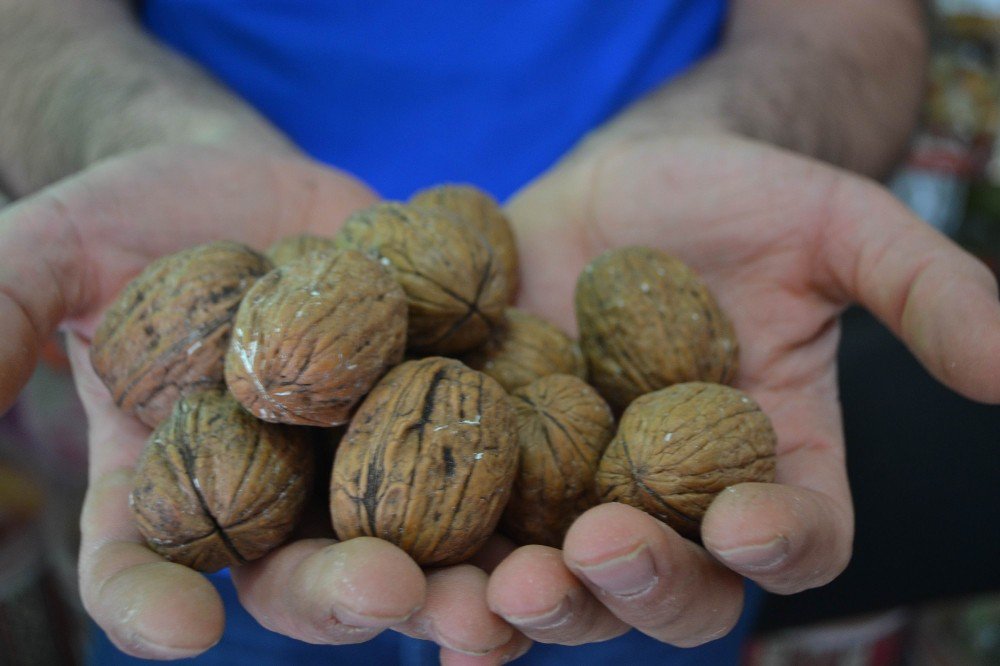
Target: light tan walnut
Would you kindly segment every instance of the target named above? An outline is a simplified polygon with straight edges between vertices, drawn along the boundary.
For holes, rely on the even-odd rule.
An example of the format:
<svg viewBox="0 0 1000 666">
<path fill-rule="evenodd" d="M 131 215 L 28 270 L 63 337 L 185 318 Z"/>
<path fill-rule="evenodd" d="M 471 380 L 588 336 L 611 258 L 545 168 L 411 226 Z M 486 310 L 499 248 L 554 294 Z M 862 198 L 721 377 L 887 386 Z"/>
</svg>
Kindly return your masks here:
<svg viewBox="0 0 1000 666">
<path fill-rule="evenodd" d="M 409 306 L 408 348 L 418 354 L 458 354 L 483 344 L 493 328 L 500 323 L 505 305 L 506 284 L 499 263 L 491 247 L 479 233 L 463 224 L 449 214 L 433 209 L 382 202 L 352 215 L 336 237 L 338 247 L 362 252 L 385 266 L 401 285 L 407 296 Z"/>
<path fill-rule="evenodd" d="M 285 541 L 299 520 L 312 484 L 314 452 L 303 429 L 262 422 L 247 414 L 228 393 L 213 390 L 193 394 L 179 401 L 168 419 L 154 430 L 142 453 L 135 472 L 130 502 L 140 531 L 151 548 L 168 559 L 201 571 L 210 572 L 256 560 Z"/>
<path fill-rule="evenodd" d="M 270 270 L 271 264 L 265 257 L 243 245 L 231 242 L 215 242 L 188 249 L 155 261 L 127 285 L 105 314 L 94 337 L 90 354 L 92 364 L 119 407 L 153 427 L 167 417 L 176 401 L 184 395 L 209 388 L 224 388 L 223 366 L 233 319 L 242 298 L 258 278 Z"/>
<path fill-rule="evenodd" d="M 480 232 L 491 245 L 502 266 L 507 286 L 506 302 L 514 303 L 519 282 L 519 265 L 518 250 L 514 233 L 510 222 L 497 201 L 489 194 L 481 189 L 469 184 L 443 184 L 417 192 L 409 201 L 414 205 L 439 207 L 451 212 Z"/>
<path fill-rule="evenodd" d="M 420 565 L 435 566 L 460 562 L 472 556 L 491 535 L 508 500 L 517 465 L 518 447 L 510 398 L 496 381 L 452 359 L 432 357 L 403 363 L 388 373 L 362 403 L 336 452 L 330 489 L 332 524 L 340 540 L 360 536 L 376 536 L 398 545 Z"/>
<path fill-rule="evenodd" d="M 558 373 L 575 375 L 581 378 L 586 378 L 586 365 L 577 343 L 562 331 L 542 318 L 515 308 L 507 308 L 502 325 L 497 328 L 485 345 L 463 357 L 463 361 L 471 367 L 494 377 L 509 393 L 539 378 Z"/>
<path fill-rule="evenodd" d="M 300 425 L 331 426 L 346 423 L 354 406 L 389 368 L 401 361 L 405 345 L 406 321 L 406 299 L 401 289 L 384 268 L 356 251 L 318 251 L 276 268 L 258 281 L 245 297 L 235 317 L 232 340 L 226 357 L 225 376 L 229 389 L 247 410 L 262 420 Z"/>
<path fill-rule="evenodd" d="M 625 411 L 616 434 L 601 460 L 596 479 L 600 500 L 622 502 L 639 508 L 665 522 L 684 536 L 697 538 L 704 513 L 717 494 L 729 486 L 745 482 L 770 482 L 774 481 L 776 437 L 768 417 L 753 400 L 737 389 L 717 384 L 693 382 L 676 385 L 638 398 Z"/>
<path fill-rule="evenodd" d="M 595 390 L 578 377 L 553 373 L 515 391 L 512 397 L 517 419 L 520 454 L 518 473 L 501 524 L 506 533 L 522 544 L 533 543 L 559 547 L 571 523 L 582 513 L 598 503 L 593 480 L 601 457 L 614 432 L 614 421 L 609 407 Z"/>
<path fill-rule="evenodd" d="M 729 383 L 735 377 L 738 366 L 738 345 L 731 323 L 701 279 L 684 263 L 660 251 L 642 247 L 623 247 L 605 252 L 588 265 L 579 277 L 576 289 L 575 304 L 580 334 L 580 345 L 588 364 L 590 381 L 617 410 L 623 409 L 638 396 L 681 382 L 698 381 Z"/>
</svg>

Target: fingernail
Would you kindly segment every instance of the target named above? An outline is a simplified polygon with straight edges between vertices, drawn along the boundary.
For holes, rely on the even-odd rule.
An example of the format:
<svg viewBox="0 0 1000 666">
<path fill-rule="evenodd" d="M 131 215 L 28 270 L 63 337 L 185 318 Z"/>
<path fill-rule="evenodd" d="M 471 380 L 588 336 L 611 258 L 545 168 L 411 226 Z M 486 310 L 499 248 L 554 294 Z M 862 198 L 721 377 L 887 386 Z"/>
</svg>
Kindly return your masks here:
<svg viewBox="0 0 1000 666">
<path fill-rule="evenodd" d="M 500 657 L 500 663 L 503 664 L 509 663 L 522 656 L 527 653 L 533 644 L 531 640 L 521 640 L 515 649 L 505 654 Z"/>
<path fill-rule="evenodd" d="M 503 632 L 503 638 L 493 645 L 483 648 L 477 648 L 466 645 L 461 645 L 436 631 L 432 631 L 432 639 L 440 646 L 459 653 L 470 656 L 479 657 L 485 656 L 493 652 L 506 645 L 514 637 L 514 630 L 507 626 L 507 630 Z"/>
<path fill-rule="evenodd" d="M 550 629 L 556 628 L 569 622 L 572 616 L 569 600 L 565 598 L 552 609 L 541 613 L 516 616 L 505 616 L 505 618 L 510 623 L 520 628 L 539 630 Z"/>
<path fill-rule="evenodd" d="M 789 543 L 786 537 L 780 536 L 772 540 L 761 544 L 756 544 L 724 550 L 717 551 L 718 557 L 728 564 L 741 569 L 764 570 L 774 568 L 780 564 L 787 558 L 789 550 Z"/>
<path fill-rule="evenodd" d="M 360 628 L 384 628 L 403 623 L 408 620 L 412 613 L 397 616 L 383 615 L 370 615 L 354 611 L 342 605 L 333 604 L 333 614 L 342 624 Z"/>
<path fill-rule="evenodd" d="M 630 597 L 641 595 L 654 587 L 658 581 L 654 563 L 647 544 L 643 543 L 629 553 L 592 565 L 577 565 L 576 569 L 595 585 L 615 596 Z"/>
</svg>

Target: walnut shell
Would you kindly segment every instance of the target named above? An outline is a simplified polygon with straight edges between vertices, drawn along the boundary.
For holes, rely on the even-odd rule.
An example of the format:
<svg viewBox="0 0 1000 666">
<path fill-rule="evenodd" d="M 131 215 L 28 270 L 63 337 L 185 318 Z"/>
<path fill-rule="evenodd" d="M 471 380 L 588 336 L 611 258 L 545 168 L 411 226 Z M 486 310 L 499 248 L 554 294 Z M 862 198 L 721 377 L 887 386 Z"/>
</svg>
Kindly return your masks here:
<svg viewBox="0 0 1000 666">
<path fill-rule="evenodd" d="M 408 347 L 422 354 L 459 354 L 482 344 L 502 318 L 506 284 L 493 250 L 481 235 L 452 216 L 433 209 L 383 202 L 356 213 L 349 218 L 336 238 L 338 247 L 359 250 L 383 264 L 403 287 L 409 302 Z"/>
<path fill-rule="evenodd" d="M 167 559 L 207 572 L 256 560 L 285 541 L 295 527 L 307 499 L 313 472 L 313 451 L 301 429 L 261 422 L 246 413 L 228 393 L 212 390 L 190 395 L 178 401 L 169 418 L 161 423 L 150 436 L 135 470 L 134 485 L 129 501 L 139 529 L 150 547 Z"/>
<path fill-rule="evenodd" d="M 451 212 L 480 232 L 492 247 L 502 267 L 507 285 L 506 303 L 514 303 L 519 282 L 519 265 L 518 250 L 514 233 L 510 222 L 497 201 L 488 193 L 474 186 L 466 184 L 443 184 L 417 192 L 410 200 L 411 205 L 440 207 Z"/>
<path fill-rule="evenodd" d="M 279 267 L 262 277 L 247 293 L 234 319 L 234 330 L 226 358 L 225 377 L 229 389 L 245 408 L 263 420 L 301 425 L 330 426 L 346 423 L 354 406 L 389 368 L 403 359 L 406 329 L 406 300 L 401 288 L 382 267 L 356 251 L 316 252 Z"/>
<path fill-rule="evenodd" d="M 188 249 L 156 260 L 127 285 L 106 313 L 93 339 L 90 355 L 92 364 L 119 407 L 153 427 L 169 415 L 174 404 L 181 396 L 207 388 L 224 387 L 223 362 L 230 335 L 232 321 L 243 295 L 271 266 L 267 259 L 244 245 L 231 242 L 213 242 Z"/>
<path fill-rule="evenodd" d="M 737 389 L 717 384 L 693 382 L 676 385 L 638 398 L 626 409 L 617 432 L 602 458 L 596 478 L 597 489 L 602 501 L 622 502 L 644 510 L 690 538 L 697 537 L 702 518 L 715 496 L 728 486 L 746 482 L 770 482 L 774 481 L 776 437 L 769 419 L 754 401 Z"/>
<path fill-rule="evenodd" d="M 558 328 L 539 317 L 515 308 L 507 308 L 502 325 L 496 328 L 485 345 L 465 356 L 463 360 L 467 365 L 494 378 L 509 392 L 526 385 L 539 378 L 556 373 L 571 374 L 582 378 L 586 378 L 586 365 L 577 343 Z"/>
<path fill-rule="evenodd" d="M 336 453 L 331 482 L 331 512 L 334 529 L 341 540 L 364 535 L 380 537 L 396 544 L 422 565 L 442 565 L 460 562 L 474 554 L 492 533 L 507 501 L 516 470 L 518 451 L 513 412 L 509 397 L 495 381 L 453 359 L 432 357 L 403 363 L 389 372 L 362 403 Z"/>
<path fill-rule="evenodd" d="M 517 419 L 520 460 L 510 499 L 501 520 L 504 531 L 520 544 L 533 543 L 559 547 L 570 525 L 582 513 L 598 503 L 594 483 L 594 478 L 600 459 L 614 432 L 614 421 L 610 408 L 595 390 L 579 377 L 553 373 L 515 391 L 512 399 Z"/>
<path fill-rule="evenodd" d="M 591 382 L 615 408 L 621 410 L 639 396 L 673 384 L 691 381 L 727 383 L 734 379 L 738 364 L 738 347 L 731 323 L 701 279 L 681 261 L 659 251 L 642 247 L 624 247 L 605 252 L 588 265 L 577 280 L 575 305 L 580 334 L 580 346 L 588 364 Z"/>
<path fill-rule="evenodd" d="M 294 261 L 314 252 L 333 252 L 336 248 L 332 238 L 318 236 L 310 234 L 298 234 L 281 238 L 268 247 L 265 253 L 275 267 Z"/>
</svg>

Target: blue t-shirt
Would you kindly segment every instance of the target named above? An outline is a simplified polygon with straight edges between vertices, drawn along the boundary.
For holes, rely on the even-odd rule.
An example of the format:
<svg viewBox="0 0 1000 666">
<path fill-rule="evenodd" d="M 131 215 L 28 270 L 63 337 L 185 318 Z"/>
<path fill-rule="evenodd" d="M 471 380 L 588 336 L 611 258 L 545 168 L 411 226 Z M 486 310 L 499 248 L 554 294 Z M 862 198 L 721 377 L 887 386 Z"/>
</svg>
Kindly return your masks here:
<svg viewBox="0 0 1000 666">
<path fill-rule="evenodd" d="M 584 135 L 637 97 L 672 77 L 703 56 L 716 43 L 724 15 L 726 0 L 145 0 L 145 24 L 167 44 L 192 57 L 254 105 L 312 156 L 358 175 L 387 198 L 405 199 L 417 188 L 447 181 L 474 182 L 502 200 L 549 166 Z"/>
<path fill-rule="evenodd" d="M 594 0 L 424 0 L 145 0 L 143 17 L 149 30 L 173 48 L 190 56 L 255 106 L 313 157 L 356 174 L 387 198 L 406 199 L 414 190 L 441 182 L 473 182 L 503 200 L 554 163 L 588 132 L 643 94 L 665 82 L 705 55 L 716 44 L 725 13 L 726 0 L 645 0 L 598 2 Z M 389 632 L 361 646 L 319 647 L 293 641 L 262 630 L 240 607 L 227 577 L 212 577 L 226 602 L 227 628 L 222 642 L 196 661 L 202 664 L 344 663 L 436 664 L 437 647 Z M 676 650 L 634 632 L 606 643 L 577 648 L 537 645 L 519 663 L 719 665 L 735 663 L 761 592 L 748 586 L 747 609 L 737 629 L 726 638 L 694 650 Z M 90 657 L 98 664 L 132 663 L 99 635 Z"/>
</svg>

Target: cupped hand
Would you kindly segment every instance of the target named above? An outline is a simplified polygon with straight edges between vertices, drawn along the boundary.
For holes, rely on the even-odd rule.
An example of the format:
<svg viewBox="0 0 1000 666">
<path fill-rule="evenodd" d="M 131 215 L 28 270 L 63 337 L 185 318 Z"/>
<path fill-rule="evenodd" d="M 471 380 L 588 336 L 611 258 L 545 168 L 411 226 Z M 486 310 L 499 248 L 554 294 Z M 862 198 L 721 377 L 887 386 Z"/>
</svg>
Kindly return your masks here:
<svg viewBox="0 0 1000 666">
<path fill-rule="evenodd" d="M 33 370 L 40 345 L 59 327 L 66 330 L 74 377 L 89 419 L 89 485 L 81 518 L 80 583 L 84 608 L 121 650 L 147 659 L 195 656 L 220 640 L 224 622 L 221 600 L 209 580 L 194 571 L 166 561 L 144 546 L 127 504 L 133 468 L 149 430 L 119 411 L 88 363 L 88 341 L 102 313 L 124 284 L 155 258 L 206 241 L 228 238 L 262 249 L 281 236 L 304 231 L 331 235 L 350 213 L 373 202 L 377 196 L 358 180 L 294 154 L 216 146 L 153 148 L 100 163 L 0 212 L 0 411 L 11 404 Z M 425 574 L 401 549 L 374 538 L 338 543 L 327 534 L 297 539 L 260 560 L 231 572 L 242 604 L 265 628 L 308 642 L 338 644 L 365 641 L 391 626 L 439 642 L 444 660 L 490 662 L 526 648 L 527 640 L 489 610 L 485 604 L 486 572 L 469 564 Z M 491 545 L 494 561 L 511 549 L 499 543 Z"/>
<path fill-rule="evenodd" d="M 726 634 L 741 614 L 744 576 L 775 593 L 787 594 L 826 584 L 844 569 L 852 553 L 853 515 L 846 473 L 836 376 L 838 316 L 849 303 L 861 303 L 900 337 L 928 370 L 955 391 L 978 401 L 1000 403 L 1000 310 L 995 279 L 986 267 L 915 217 L 875 183 L 792 153 L 732 135 L 707 134 L 682 137 L 663 135 L 592 142 L 518 194 L 507 206 L 518 230 L 522 261 L 522 305 L 574 331 L 573 292 L 576 275 L 595 254 L 618 245 L 649 245 L 679 256 L 702 275 L 733 320 L 742 351 L 737 385 L 751 394 L 770 416 L 778 436 L 776 484 L 739 484 L 719 494 L 702 522 L 702 548 L 637 509 L 617 504 L 600 505 L 581 516 L 567 534 L 562 551 L 533 545 L 516 550 L 492 574 L 488 591 L 490 607 L 529 637 L 544 642 L 575 644 L 607 639 L 632 628 L 678 646 L 695 646 Z"/>
</svg>

